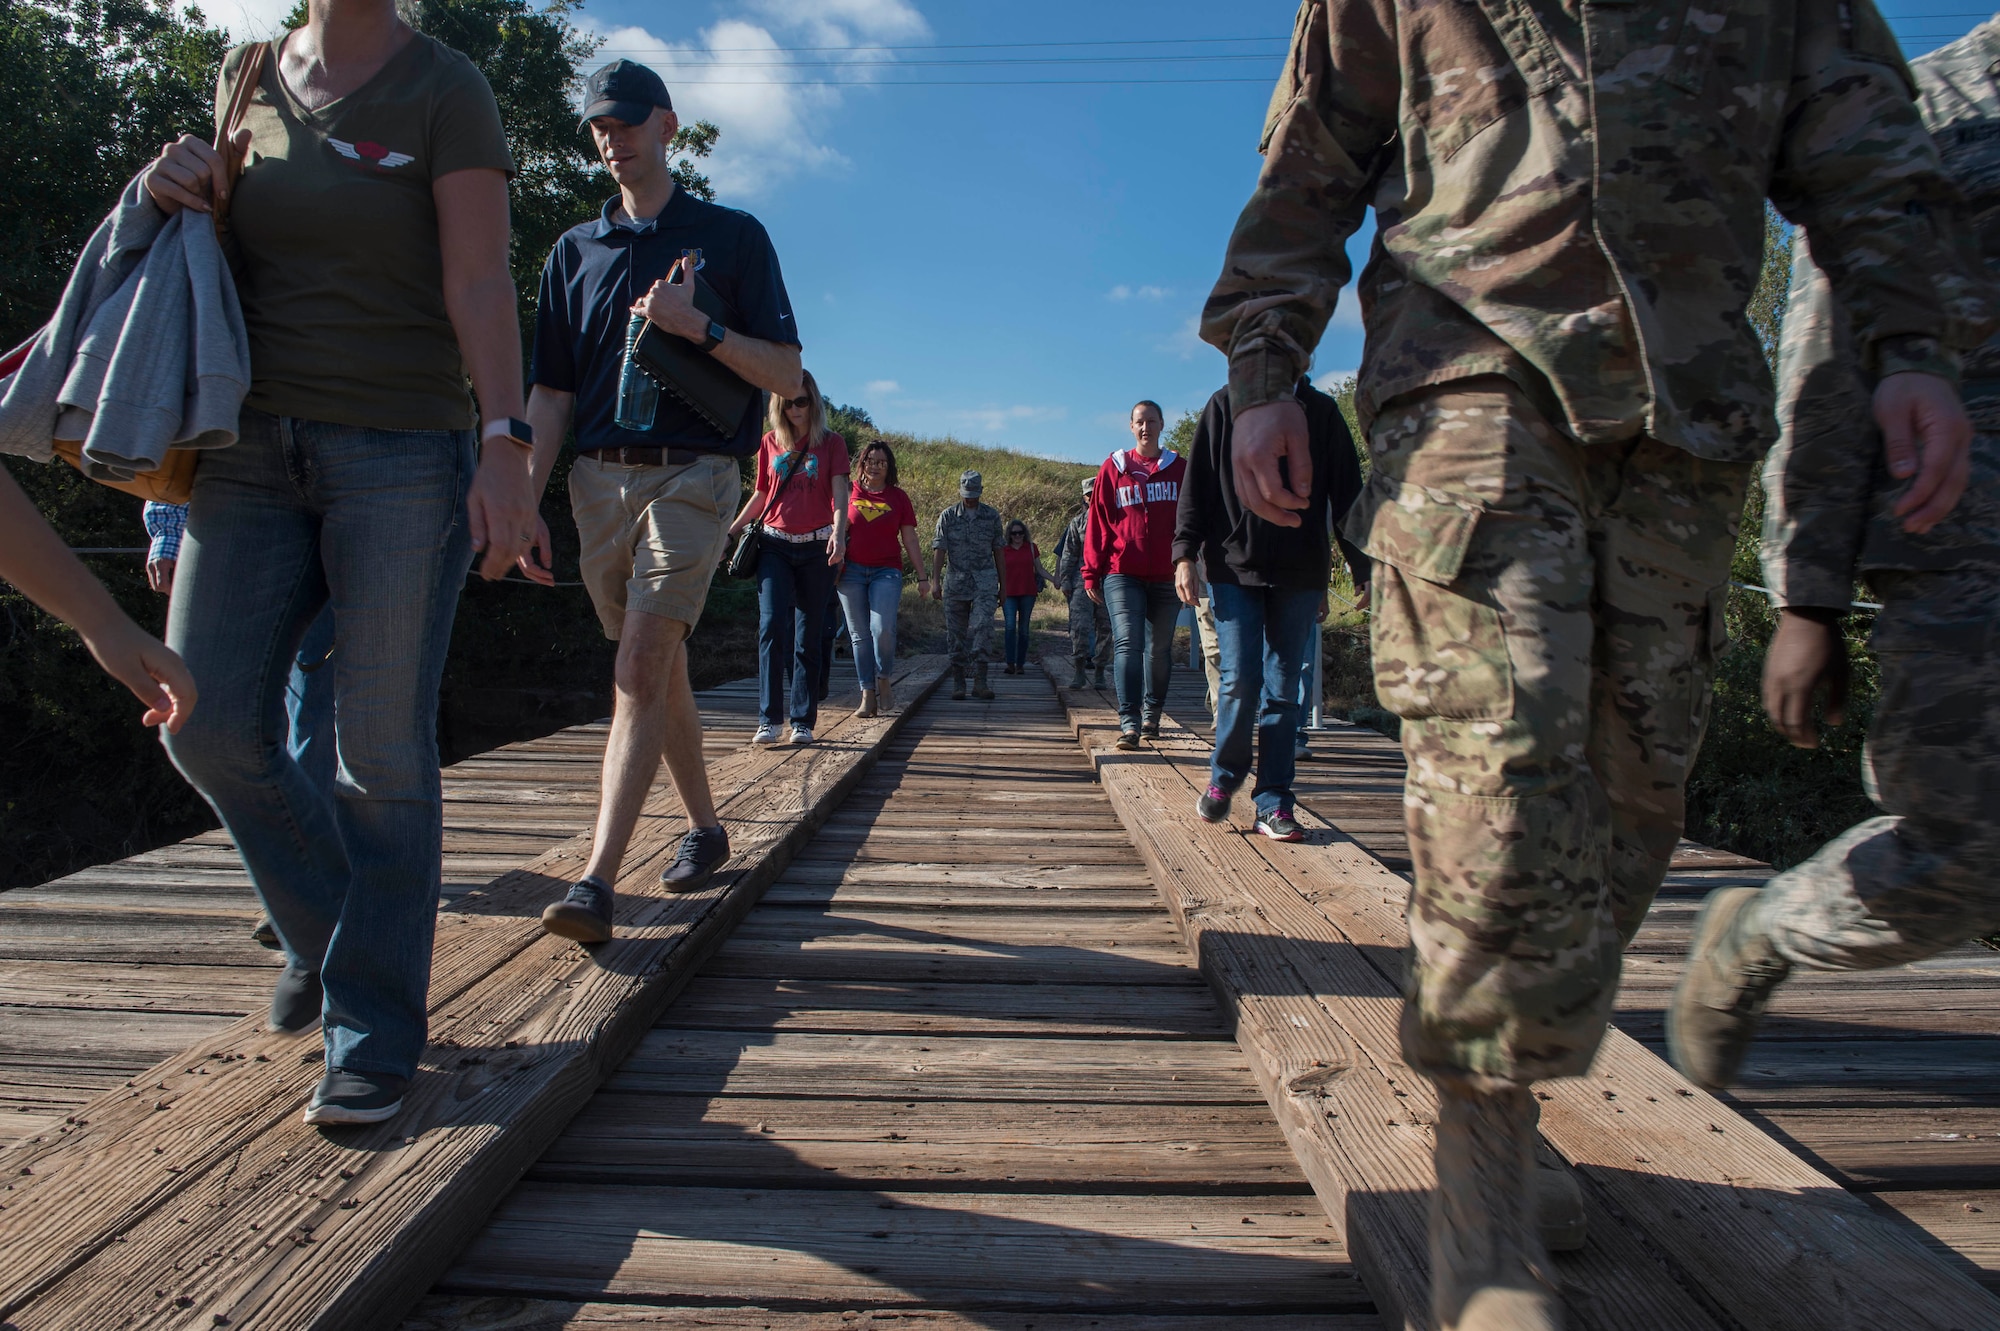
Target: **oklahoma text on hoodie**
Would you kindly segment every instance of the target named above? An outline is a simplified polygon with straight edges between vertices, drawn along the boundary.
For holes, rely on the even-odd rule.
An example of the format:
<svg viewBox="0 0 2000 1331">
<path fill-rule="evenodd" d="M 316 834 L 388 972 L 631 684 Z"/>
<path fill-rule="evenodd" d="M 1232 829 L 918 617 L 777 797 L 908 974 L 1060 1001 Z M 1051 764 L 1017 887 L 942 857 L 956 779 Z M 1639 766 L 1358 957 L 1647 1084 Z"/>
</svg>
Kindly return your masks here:
<svg viewBox="0 0 2000 1331">
<path fill-rule="evenodd" d="M 1186 471 L 1186 461 L 1171 450 L 1163 450 L 1158 458 L 1148 460 L 1135 449 L 1120 449 L 1106 460 L 1097 476 L 1090 502 L 1083 572 L 1085 584 L 1096 588 L 1113 572 L 1155 582 L 1170 581 L 1173 575 L 1172 550 L 1180 492 Z"/>
</svg>

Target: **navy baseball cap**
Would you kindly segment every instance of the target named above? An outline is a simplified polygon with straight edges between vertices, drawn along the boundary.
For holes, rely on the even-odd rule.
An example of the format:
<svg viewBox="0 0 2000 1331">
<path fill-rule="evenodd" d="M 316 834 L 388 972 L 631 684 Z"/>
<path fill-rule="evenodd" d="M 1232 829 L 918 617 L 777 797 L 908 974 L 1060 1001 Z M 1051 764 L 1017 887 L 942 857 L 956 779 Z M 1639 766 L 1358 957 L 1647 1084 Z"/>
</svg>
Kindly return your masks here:
<svg viewBox="0 0 2000 1331">
<path fill-rule="evenodd" d="M 587 128 L 589 121 L 600 116 L 610 116 L 629 124 L 640 124 L 647 120 L 655 107 L 673 110 L 668 90 L 660 76 L 650 68 L 629 60 L 620 59 L 597 70 L 587 79 L 579 129 Z"/>
</svg>

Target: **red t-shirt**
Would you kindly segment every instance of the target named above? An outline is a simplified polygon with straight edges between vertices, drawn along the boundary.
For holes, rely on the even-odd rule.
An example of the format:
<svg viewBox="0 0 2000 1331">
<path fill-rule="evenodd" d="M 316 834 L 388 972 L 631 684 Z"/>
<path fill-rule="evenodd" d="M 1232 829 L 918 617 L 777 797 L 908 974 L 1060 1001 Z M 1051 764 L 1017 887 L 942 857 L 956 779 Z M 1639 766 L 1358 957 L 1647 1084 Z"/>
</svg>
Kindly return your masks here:
<svg viewBox="0 0 2000 1331">
<path fill-rule="evenodd" d="M 902 488 L 892 485 L 882 492 L 864 490 L 857 484 L 850 492 L 847 558 L 848 562 L 873 568 L 903 568 L 903 556 L 900 546 L 901 531 L 916 526 L 913 504 Z"/>
<path fill-rule="evenodd" d="M 790 534 L 804 535 L 829 526 L 833 523 L 832 479 L 849 474 L 849 454 L 842 435 L 829 431 L 805 454 L 801 472 L 790 479 L 774 504 L 768 503 L 760 522 Z M 758 456 L 755 490 L 772 497 L 779 481 L 793 465 L 793 456 L 772 432 L 763 436 Z"/>
<path fill-rule="evenodd" d="M 1002 550 L 1004 572 L 1003 596 L 1037 595 L 1039 588 L 1036 565 L 1039 558 L 1039 548 L 1030 542 L 1025 542 L 1018 548 L 1009 543 Z"/>
</svg>

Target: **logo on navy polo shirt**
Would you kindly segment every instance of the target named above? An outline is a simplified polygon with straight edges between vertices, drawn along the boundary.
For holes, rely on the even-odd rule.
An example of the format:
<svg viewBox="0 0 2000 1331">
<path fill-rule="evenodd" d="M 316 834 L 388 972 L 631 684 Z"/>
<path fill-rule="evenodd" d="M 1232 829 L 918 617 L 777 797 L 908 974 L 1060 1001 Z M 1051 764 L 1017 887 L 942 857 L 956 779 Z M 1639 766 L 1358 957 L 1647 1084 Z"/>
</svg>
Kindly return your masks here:
<svg viewBox="0 0 2000 1331">
<path fill-rule="evenodd" d="M 394 151 L 378 143 L 368 140 L 352 143 L 329 137 L 327 142 L 337 153 L 351 160 L 367 162 L 382 170 L 388 170 L 408 164 L 415 160 L 413 155 Z"/>
</svg>

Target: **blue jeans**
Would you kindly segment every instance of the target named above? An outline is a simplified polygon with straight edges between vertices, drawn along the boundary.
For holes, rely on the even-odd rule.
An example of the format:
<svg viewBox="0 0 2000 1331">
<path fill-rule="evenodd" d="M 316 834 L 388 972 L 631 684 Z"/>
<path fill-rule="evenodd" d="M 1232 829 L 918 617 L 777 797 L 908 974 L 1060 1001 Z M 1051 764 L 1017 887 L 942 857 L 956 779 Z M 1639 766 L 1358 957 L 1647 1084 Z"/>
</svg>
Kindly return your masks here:
<svg viewBox="0 0 2000 1331">
<path fill-rule="evenodd" d="M 1032 612 L 1037 599 L 1036 594 L 1008 595 L 1003 602 L 1004 648 L 1005 663 L 1011 665 L 1025 665 L 1028 653 Z"/>
<path fill-rule="evenodd" d="M 1173 633 L 1182 606 L 1171 580 L 1153 582 L 1114 572 L 1103 579 L 1102 592 L 1112 627 L 1114 646 L 1114 679 L 1121 729 L 1136 729 L 1145 719 L 1156 720 L 1163 714 L 1170 677 Z"/>
<path fill-rule="evenodd" d="M 827 564 L 825 541 L 790 542 L 766 536 L 759 549 L 759 626 L 760 723 L 777 728 L 787 719 L 811 729 L 816 726 L 822 673 L 823 633 L 835 570 Z"/>
<path fill-rule="evenodd" d="M 330 792 L 336 767 L 335 709 L 333 672 L 330 668 L 334 642 L 333 614 L 329 605 L 314 620 L 298 650 L 287 680 L 285 700 L 289 736 L 288 747 L 291 755 L 317 788 Z"/>
<path fill-rule="evenodd" d="M 1253 731 L 1256 743 L 1255 804 L 1260 815 L 1292 806 L 1296 745 L 1300 732 L 1300 679 L 1316 626 L 1320 595 L 1319 591 L 1242 586 L 1217 582 L 1210 586 L 1220 652 L 1220 687 L 1210 782 L 1224 791 L 1235 792 L 1250 775 Z"/>
<path fill-rule="evenodd" d="M 213 806 L 237 846 L 292 966 L 319 971 L 325 987 L 324 1038 L 328 1068 L 412 1076 L 426 1039 L 428 986 L 441 873 L 441 797 L 436 736 L 437 699 L 455 609 L 472 559 L 465 503 L 477 459 L 471 431 L 387 431 L 244 411 L 237 445 L 205 455 L 196 477 L 166 634 L 196 678 L 202 702 L 180 735 L 162 737 L 176 766 Z M 308 630 L 328 606 L 340 646 L 330 669 L 338 716 L 338 770 L 330 790 L 316 785 L 288 750 L 287 683 Z"/>
<path fill-rule="evenodd" d="M 839 592 L 852 648 L 860 688 L 875 688 L 879 676 L 892 672 L 896 646 L 897 621 L 904 580 L 902 567 L 870 566 L 849 563 L 839 582 Z"/>
</svg>

